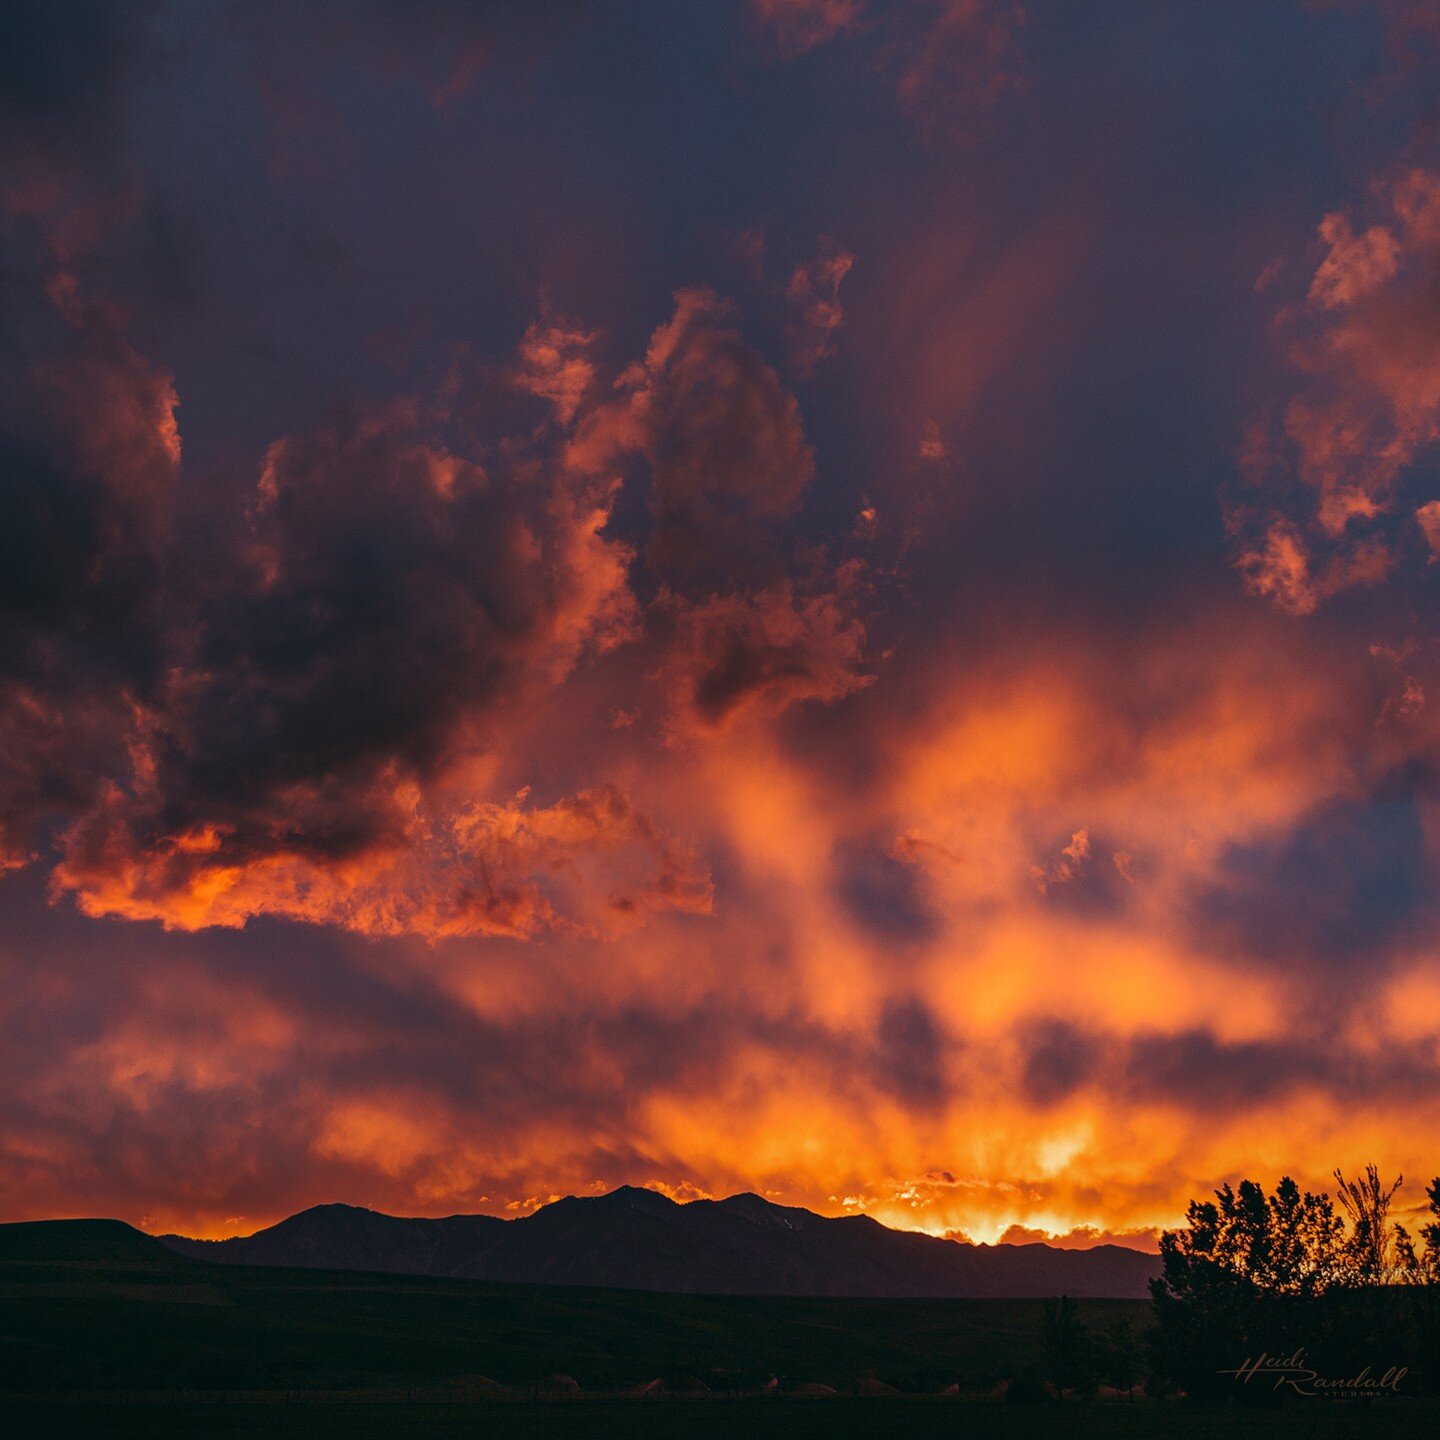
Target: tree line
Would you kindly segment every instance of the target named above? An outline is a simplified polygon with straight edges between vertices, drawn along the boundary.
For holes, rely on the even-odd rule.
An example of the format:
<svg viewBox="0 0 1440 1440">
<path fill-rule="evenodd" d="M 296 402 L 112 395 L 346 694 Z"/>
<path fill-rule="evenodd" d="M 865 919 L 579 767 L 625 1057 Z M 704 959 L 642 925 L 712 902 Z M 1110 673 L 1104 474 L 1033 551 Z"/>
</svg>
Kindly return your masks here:
<svg viewBox="0 0 1440 1440">
<path fill-rule="evenodd" d="M 1189 1204 L 1185 1226 L 1161 1237 L 1162 1274 L 1151 1282 L 1154 1325 L 1138 1340 L 1121 1326 L 1101 1335 L 1086 1330 L 1073 1303 L 1063 1298 L 1046 1304 L 1039 1324 L 1043 1373 L 1050 1394 L 1084 1393 L 1103 1383 L 1131 1393 L 1142 1375 L 1151 1391 L 1181 1392 L 1195 1401 L 1235 1400 L 1262 1403 L 1300 1395 L 1345 1398 L 1440 1391 L 1440 1178 L 1427 1188 L 1428 1218 L 1413 1236 L 1391 1214 L 1403 1179 L 1386 1182 L 1373 1164 L 1355 1179 L 1335 1170 L 1336 1194 L 1305 1192 L 1287 1176 L 1270 1193 L 1251 1179 L 1219 1188 L 1212 1199 Z"/>
</svg>

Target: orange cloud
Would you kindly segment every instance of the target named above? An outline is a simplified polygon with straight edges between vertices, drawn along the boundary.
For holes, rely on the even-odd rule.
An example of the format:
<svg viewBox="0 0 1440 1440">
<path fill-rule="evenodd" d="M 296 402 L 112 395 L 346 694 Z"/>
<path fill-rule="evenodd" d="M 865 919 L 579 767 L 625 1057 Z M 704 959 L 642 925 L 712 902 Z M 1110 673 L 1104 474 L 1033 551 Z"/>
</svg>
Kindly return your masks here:
<svg viewBox="0 0 1440 1440">
<path fill-rule="evenodd" d="M 479 803 L 436 815 L 403 788 L 390 798 L 400 832 L 390 841 L 337 861 L 278 844 L 255 856 L 230 853 L 234 832 L 214 824 L 143 844 L 127 826 L 122 797 L 72 830 L 51 879 L 57 892 L 74 891 L 81 909 L 91 916 L 160 921 L 169 928 L 239 927 L 260 914 L 333 925 L 371 935 L 418 934 L 430 939 L 483 934 L 527 938 L 551 928 L 610 934 L 637 916 L 664 909 L 708 912 L 712 896 L 710 878 L 676 841 L 660 833 L 614 789 L 589 790 L 545 808 L 526 807 L 524 793 L 505 804 Z M 302 796 L 280 796 L 291 825 L 296 825 Z"/>
<path fill-rule="evenodd" d="M 677 635 L 665 668 L 675 725 L 682 731 L 721 728 L 747 712 L 774 715 L 802 701 L 834 702 L 872 682 L 861 670 L 865 631 L 856 609 L 861 587 L 857 561 L 841 568 L 832 591 L 799 596 L 789 581 L 756 593 L 715 596 L 698 603 L 671 601 Z"/>
<path fill-rule="evenodd" d="M 742 343 L 729 308 L 707 292 L 691 291 L 606 396 L 590 355 L 596 336 L 574 327 L 531 325 L 521 344 L 516 386 L 550 402 L 563 433 L 504 443 L 498 474 L 438 438 L 458 404 L 405 401 L 271 444 L 249 508 L 246 544 L 234 572 L 223 574 L 197 628 L 179 633 L 163 689 L 130 708 L 118 737 L 125 762 L 63 831 L 51 885 L 90 915 L 157 921 L 179 930 L 240 926 L 262 914 L 329 924 L 371 935 L 531 937 L 552 930 L 605 934 L 662 911 L 707 912 L 712 888 L 706 864 L 634 804 L 627 786 L 590 780 L 549 805 L 527 804 L 528 776 L 513 800 L 494 797 L 527 708 L 547 704 L 579 667 L 646 639 L 629 575 L 635 552 L 607 530 L 617 495 L 637 460 L 648 467 L 656 516 L 651 566 L 722 575 L 732 568 L 731 537 L 755 538 L 794 511 L 814 466 L 795 405 L 772 369 Z M 733 583 L 698 599 L 663 586 L 654 611 L 651 663 L 677 732 L 721 727 L 743 713 L 772 717 L 801 700 L 835 701 L 863 685 L 862 576 L 855 562 L 811 582 Z"/>
<path fill-rule="evenodd" d="M 1281 320 L 1292 336 L 1290 359 L 1304 380 L 1284 406 L 1280 424 L 1253 432 L 1246 454 L 1246 470 L 1259 489 L 1257 502 L 1237 510 L 1237 530 L 1264 535 L 1241 552 L 1238 563 L 1251 587 L 1294 615 L 1312 612 L 1319 598 L 1385 579 L 1394 567 L 1393 540 L 1405 538 L 1393 520 L 1396 492 L 1422 454 L 1440 438 L 1440 353 L 1435 344 L 1429 277 L 1440 251 L 1440 179 L 1413 167 L 1376 187 L 1377 220 L 1359 231 L 1351 214 L 1338 212 L 1325 217 L 1318 230 L 1324 251 L 1301 306 L 1282 313 Z M 1284 499 L 1292 475 L 1314 499 L 1301 505 L 1301 495 Z M 1289 506 L 1288 516 L 1267 511 L 1266 500 Z M 1310 552 L 1324 552 L 1319 566 Z"/>
<path fill-rule="evenodd" d="M 363 900 L 380 935 L 361 956 L 276 963 L 235 986 L 200 934 L 145 938 L 164 960 L 150 990 L 110 1004 L 127 1018 L 106 1039 L 6 1059 L 27 1067 L 26 1115 L 5 1124 L 11 1207 L 52 1193 L 141 1194 L 140 1158 L 203 1119 L 215 1134 L 171 1167 L 171 1222 L 204 1228 L 240 1212 L 257 1224 L 329 1193 L 396 1210 L 491 1209 L 642 1178 L 716 1194 L 753 1187 L 834 1213 L 857 1207 L 887 1222 L 993 1240 L 1031 1230 L 1085 1244 L 1175 1223 L 1188 1196 L 1244 1166 L 1322 1180 L 1334 1163 L 1377 1152 L 1418 1168 L 1435 1092 L 1429 1053 L 1440 1032 L 1424 931 L 1383 939 L 1384 958 L 1346 961 L 1371 977 L 1361 991 L 1322 991 L 1234 927 L 1235 883 L 1326 808 L 1364 802 L 1371 768 L 1398 775 L 1433 743 L 1431 729 L 1378 729 L 1354 675 L 1278 620 L 1235 614 L 1102 647 L 998 645 L 986 659 L 936 653 L 908 680 L 912 706 L 892 708 L 881 685 L 833 698 L 835 720 L 879 704 L 886 760 L 837 787 L 832 766 L 787 744 L 778 722 L 789 692 L 768 695 L 638 772 L 633 802 L 612 794 L 541 807 L 521 798 L 471 815 L 448 860 L 416 848 L 413 871 L 357 871 L 357 890 L 338 899 L 336 868 L 312 879 L 332 925 Z M 460 912 L 458 875 L 535 881 L 530 907 Z M 724 604 L 703 623 L 794 626 L 805 602 L 798 594 Z M 272 1124 L 245 1168 L 216 1164 L 216 1145 L 273 1092 Z M 103 1127 L 134 1159 L 85 1181 L 75 1159 Z M 10 1009 L 80 1013 L 81 999 L 38 992 L 38 976 L 7 992 Z M 421 867 L 433 875 L 435 913 L 417 926 L 403 910 Z M 619 896 L 653 908 L 617 947 L 608 908 Z M 76 1086 L 103 1099 L 103 1113 L 56 1122 Z M 1319 903 L 1302 869 L 1281 910 Z M 448 927 L 446 940 L 414 949 L 403 934 Z M 687 854 L 719 860 L 713 892 Z M 142 971 L 120 964 L 107 984 L 128 988 Z M 169 992 L 170 967 L 191 973 L 191 989 Z M 1342 899 L 1323 875 L 1324 911 Z M 203 864 L 212 839 L 189 841 Z"/>
<path fill-rule="evenodd" d="M 1440 500 L 1429 501 L 1417 508 L 1415 516 L 1426 542 L 1430 549 L 1432 558 L 1440 557 Z"/>
<path fill-rule="evenodd" d="M 642 456 L 649 465 L 654 526 L 647 557 L 654 568 L 694 577 L 709 574 L 718 561 L 739 559 L 771 523 L 794 513 L 814 472 L 814 453 L 806 440 L 797 402 L 782 385 L 773 368 L 744 343 L 733 323 L 733 309 L 707 289 L 678 292 L 674 317 L 653 332 L 644 360 L 627 368 L 616 381 L 617 398 L 599 404 L 579 421 L 565 452 L 565 465 L 582 476 L 614 473 L 629 457 Z"/>
<path fill-rule="evenodd" d="M 578 47 L 553 45 L 558 71 L 449 105 L 491 31 L 432 5 L 388 56 L 368 4 L 354 44 L 449 107 L 440 118 L 347 70 L 324 89 L 437 141 L 401 175 L 356 145 L 329 186 L 276 177 L 240 273 L 276 245 L 275 295 L 217 283 L 238 242 L 201 215 L 203 297 L 125 319 L 96 278 L 142 309 L 168 271 L 164 191 L 101 202 L 82 192 L 121 170 L 120 33 L 63 117 L 24 116 L 26 162 L 6 191 L 5 530 L 0 590 L 0 1206 L 8 1216 L 86 1210 L 211 1231 L 339 1197 L 390 1209 L 526 1211 L 550 1196 L 642 1181 L 685 1195 L 759 1188 L 787 1201 L 978 1238 L 1145 1236 L 1235 1169 L 1323 1184 L 1331 1166 L 1378 1158 L 1423 1175 L 1439 1096 L 1437 651 L 1428 624 L 1440 504 L 1426 489 L 1437 399 L 1433 296 L 1440 186 L 1426 166 L 1387 174 L 1365 203 L 1320 217 L 1313 256 L 1265 268 L 1283 370 L 1227 509 L 1232 551 L 1203 522 L 1229 378 L 1254 379 L 1242 342 L 1192 323 L 1227 274 L 1247 307 L 1266 215 L 1225 213 L 1218 166 L 1135 188 L 1158 154 L 1107 128 L 1102 165 L 1039 94 L 1013 131 L 989 123 L 1025 83 L 1021 7 L 989 0 L 911 0 L 891 6 L 770 1 L 749 11 L 809 86 L 897 88 L 910 121 L 866 128 L 906 209 L 893 226 L 839 159 L 816 170 L 744 165 L 745 195 L 644 191 L 660 151 L 611 169 L 576 117 L 610 95 L 559 95 Z M 322 298 L 285 273 L 286 227 L 309 211 L 343 233 L 361 196 L 360 265 Z M 449 157 L 501 112 L 537 147 L 481 157 L 498 195 L 545 194 L 487 232 Z M 767 304 L 758 317 L 671 272 L 706 280 L 707 241 L 765 215 L 734 249 Z M 345 338 L 426 315 L 401 347 L 407 393 Z M 1153 75 L 1070 78 L 1059 105 L 1128 106 Z M 271 62 L 310 64 L 337 17 L 332 5 L 269 42 Z M 367 198 L 413 188 L 442 223 L 387 222 Z M 434 237 L 471 233 L 494 280 L 464 251 L 457 290 Z M 511 306 L 548 276 L 567 304 L 516 320 Z M 702 92 L 740 114 L 784 80 Z M 1202 384 L 1165 389 L 1179 336 Z M 782 246 L 825 229 L 855 241 L 798 255 Z M 141 335 L 174 357 L 178 381 L 139 352 Z M 807 374 L 803 414 L 781 360 Z"/>
<path fill-rule="evenodd" d="M 589 353 L 596 337 L 593 333 L 565 325 L 535 323 L 528 327 L 521 348 L 521 365 L 515 380 L 521 388 L 550 402 L 561 426 L 570 425 L 595 380 L 595 368 Z"/>
<path fill-rule="evenodd" d="M 206 629 L 182 635 L 163 690 L 125 715 L 126 769 L 66 831 L 54 885 L 77 893 L 88 913 L 160 919 L 183 928 L 241 924 L 254 913 L 304 916 L 371 930 L 525 934 L 568 913 L 533 877 L 575 867 L 582 855 L 637 847 L 655 859 L 653 873 L 616 880 L 615 906 L 644 911 L 653 893 L 697 904 L 659 840 L 615 792 L 593 789 L 535 812 L 446 792 L 457 774 L 469 774 L 526 697 L 562 682 L 583 655 L 602 655 L 636 634 L 638 610 L 627 584 L 631 550 L 604 535 L 615 486 L 560 476 L 549 491 L 498 484 L 476 462 L 421 438 L 418 408 L 403 403 L 328 431 L 272 444 L 255 492 L 244 562 L 211 603 Z M 131 435 L 104 442 L 131 453 Z M 128 474 L 107 456 L 108 473 Z"/>
</svg>

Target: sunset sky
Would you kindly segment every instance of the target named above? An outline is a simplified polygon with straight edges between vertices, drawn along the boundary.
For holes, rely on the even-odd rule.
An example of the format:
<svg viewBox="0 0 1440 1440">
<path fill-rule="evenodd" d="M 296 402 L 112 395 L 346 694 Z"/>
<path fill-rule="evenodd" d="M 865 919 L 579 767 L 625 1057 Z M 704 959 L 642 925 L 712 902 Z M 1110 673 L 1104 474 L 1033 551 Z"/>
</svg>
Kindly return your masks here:
<svg viewBox="0 0 1440 1440">
<path fill-rule="evenodd" d="M 199 1235 L 244 1233 L 322 1200 L 411 1214 L 523 1213 L 553 1196 L 648 1184 L 681 1198 L 738 1191 L 972 1239 L 1152 1237 L 1196 1195 L 1242 1175 L 1326 1185 L 1334 1165 L 1404 1171 L 1411 1205 L 1440 1163 L 1440 9 L 1425 0 L 359 0 L 9 1 L 0 25 L 0 1220 L 95 1213 Z"/>
</svg>

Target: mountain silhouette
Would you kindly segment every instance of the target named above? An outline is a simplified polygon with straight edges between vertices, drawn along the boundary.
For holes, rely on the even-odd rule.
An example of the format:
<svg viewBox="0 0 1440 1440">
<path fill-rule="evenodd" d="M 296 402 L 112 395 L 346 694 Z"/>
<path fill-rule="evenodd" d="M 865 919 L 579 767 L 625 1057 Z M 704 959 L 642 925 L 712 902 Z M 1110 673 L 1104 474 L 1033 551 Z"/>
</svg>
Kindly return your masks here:
<svg viewBox="0 0 1440 1440">
<path fill-rule="evenodd" d="M 109 1219 L 67 1219 L 9 1223 L 0 1226 L 0 1263 L 112 1262 L 148 1265 L 176 1261 L 161 1241 L 121 1221 Z"/>
<path fill-rule="evenodd" d="M 570 1197 L 545 1205 L 526 1217 L 508 1220 L 481 1215 L 405 1219 L 343 1204 L 318 1205 L 249 1236 L 211 1242 L 167 1234 L 159 1240 L 181 1254 L 217 1263 L 352 1270 L 558 1285 L 638 1289 L 671 1293 L 918 1298 L 1146 1297 L 1148 1280 L 1159 1273 L 1159 1257 L 1112 1244 L 1069 1251 L 1044 1244 L 978 1245 L 889 1228 L 866 1216 L 825 1217 L 802 1208 L 776 1205 L 754 1194 L 678 1203 L 656 1191 L 626 1186 L 599 1197 Z"/>
</svg>

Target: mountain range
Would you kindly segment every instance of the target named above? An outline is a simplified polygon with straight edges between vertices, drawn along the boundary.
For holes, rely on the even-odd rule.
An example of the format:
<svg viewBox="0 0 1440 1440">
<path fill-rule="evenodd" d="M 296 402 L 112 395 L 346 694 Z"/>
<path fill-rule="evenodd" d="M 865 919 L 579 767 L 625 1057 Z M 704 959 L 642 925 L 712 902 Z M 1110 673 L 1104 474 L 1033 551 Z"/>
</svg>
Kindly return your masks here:
<svg viewBox="0 0 1440 1440">
<path fill-rule="evenodd" d="M 248 1236 L 212 1241 L 169 1235 L 157 1237 L 175 1252 L 214 1263 L 348 1270 L 542 1284 L 633 1289 L 675 1293 L 916 1298 L 1032 1298 L 1066 1294 L 1075 1297 L 1145 1298 L 1159 1257 L 1113 1244 L 1072 1251 L 1040 1243 L 981 1245 L 888 1228 L 867 1216 L 825 1217 L 802 1208 L 777 1205 L 754 1194 L 679 1203 L 656 1191 L 626 1186 L 602 1196 L 562 1198 L 517 1219 L 465 1214 L 441 1218 L 401 1218 L 345 1204 L 321 1204 Z"/>
</svg>

